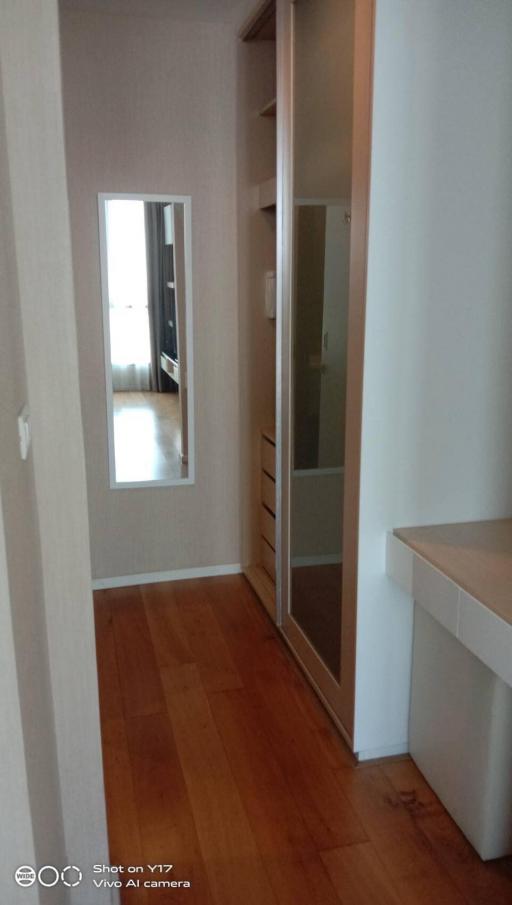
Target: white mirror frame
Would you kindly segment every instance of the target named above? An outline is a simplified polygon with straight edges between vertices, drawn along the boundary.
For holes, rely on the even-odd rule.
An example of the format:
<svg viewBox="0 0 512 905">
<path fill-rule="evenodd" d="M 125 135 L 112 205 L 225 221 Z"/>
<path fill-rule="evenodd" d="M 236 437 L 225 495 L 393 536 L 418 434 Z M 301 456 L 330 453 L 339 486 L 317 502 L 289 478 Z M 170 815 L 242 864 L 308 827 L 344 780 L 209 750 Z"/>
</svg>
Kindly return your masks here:
<svg viewBox="0 0 512 905">
<path fill-rule="evenodd" d="M 193 334 L 192 247 L 191 208 L 191 196 L 156 194 L 124 193 L 98 193 L 99 236 L 100 242 L 100 266 L 103 319 L 105 377 L 107 420 L 109 484 L 110 489 L 163 487 L 191 485 L 195 483 L 195 429 Z M 114 421 L 113 404 L 113 389 L 111 359 L 110 322 L 107 257 L 106 204 L 110 200 L 138 200 L 146 202 L 177 203 L 182 204 L 184 209 L 186 295 L 186 340 L 187 374 L 188 468 L 187 478 L 180 478 L 126 482 L 117 481 L 115 471 Z"/>
</svg>

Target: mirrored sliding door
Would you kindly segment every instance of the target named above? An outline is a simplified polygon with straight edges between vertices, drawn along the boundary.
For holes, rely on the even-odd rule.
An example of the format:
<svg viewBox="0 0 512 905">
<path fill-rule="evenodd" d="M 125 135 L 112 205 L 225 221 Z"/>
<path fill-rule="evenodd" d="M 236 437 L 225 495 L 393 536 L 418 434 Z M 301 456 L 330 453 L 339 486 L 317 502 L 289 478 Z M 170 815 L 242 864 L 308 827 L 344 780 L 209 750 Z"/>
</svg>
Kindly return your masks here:
<svg viewBox="0 0 512 905">
<path fill-rule="evenodd" d="M 288 368 L 283 425 L 288 450 L 287 498 L 282 517 L 288 521 L 283 604 L 283 625 L 287 636 L 309 672 L 334 709 L 341 667 L 343 552 L 348 325 L 351 221 L 354 0 L 296 0 L 290 11 L 289 29 L 291 82 L 288 160 L 289 285 L 287 318 Z"/>
</svg>

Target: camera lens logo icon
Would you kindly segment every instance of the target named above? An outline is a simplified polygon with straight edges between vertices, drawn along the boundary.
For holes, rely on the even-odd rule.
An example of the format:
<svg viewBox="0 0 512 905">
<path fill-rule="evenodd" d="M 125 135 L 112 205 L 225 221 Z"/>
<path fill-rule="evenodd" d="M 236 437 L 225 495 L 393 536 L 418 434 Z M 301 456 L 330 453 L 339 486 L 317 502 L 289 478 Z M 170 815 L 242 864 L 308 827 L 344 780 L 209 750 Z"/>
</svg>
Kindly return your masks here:
<svg viewBox="0 0 512 905">
<path fill-rule="evenodd" d="M 82 872 L 77 866 L 73 865 L 69 865 L 63 869 L 61 873 L 61 878 L 64 885 L 70 887 L 74 887 L 78 886 L 81 882 L 83 877 Z"/>
<path fill-rule="evenodd" d="M 27 865 L 19 866 L 15 873 L 15 880 L 18 885 L 22 887 L 30 887 L 36 882 L 36 872 L 34 868 Z"/>
<path fill-rule="evenodd" d="M 83 878 L 82 870 L 75 865 L 67 865 L 61 872 L 54 865 L 46 865 L 40 868 L 38 872 L 32 867 L 28 865 L 23 865 L 16 870 L 14 877 L 17 884 L 21 887 L 31 887 L 37 880 L 40 885 L 47 888 L 51 888 L 55 886 L 60 882 L 65 886 L 73 888 L 78 886 L 81 882 Z"/>
</svg>

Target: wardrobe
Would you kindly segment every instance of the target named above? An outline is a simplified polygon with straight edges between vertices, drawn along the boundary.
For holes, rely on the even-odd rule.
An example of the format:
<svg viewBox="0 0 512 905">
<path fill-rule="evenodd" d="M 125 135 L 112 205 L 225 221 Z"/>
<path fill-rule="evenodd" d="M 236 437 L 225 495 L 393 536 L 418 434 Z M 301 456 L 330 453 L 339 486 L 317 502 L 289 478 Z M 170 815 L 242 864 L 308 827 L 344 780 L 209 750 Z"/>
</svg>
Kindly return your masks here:
<svg viewBox="0 0 512 905">
<path fill-rule="evenodd" d="M 368 190 L 369 54 L 371 43 L 371 4 L 337 0 L 285 2 L 271 0 L 257 5 L 239 34 L 239 190 L 241 394 L 244 573 L 347 740 L 353 745 L 357 535 L 364 295 L 364 272 Z"/>
</svg>

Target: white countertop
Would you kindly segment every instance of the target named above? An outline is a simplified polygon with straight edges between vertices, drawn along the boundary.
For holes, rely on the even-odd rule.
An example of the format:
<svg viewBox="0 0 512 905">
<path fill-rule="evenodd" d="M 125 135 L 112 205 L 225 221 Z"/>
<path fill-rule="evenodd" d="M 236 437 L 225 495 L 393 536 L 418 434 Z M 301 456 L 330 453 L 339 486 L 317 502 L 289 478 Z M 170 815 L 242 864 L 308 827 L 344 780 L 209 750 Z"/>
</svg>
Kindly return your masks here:
<svg viewBox="0 0 512 905">
<path fill-rule="evenodd" d="M 512 686 L 512 519 L 408 528 L 400 528 L 388 535 L 387 552 L 387 571 L 390 576 L 454 636 L 508 684 Z"/>
</svg>

